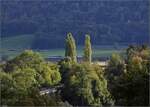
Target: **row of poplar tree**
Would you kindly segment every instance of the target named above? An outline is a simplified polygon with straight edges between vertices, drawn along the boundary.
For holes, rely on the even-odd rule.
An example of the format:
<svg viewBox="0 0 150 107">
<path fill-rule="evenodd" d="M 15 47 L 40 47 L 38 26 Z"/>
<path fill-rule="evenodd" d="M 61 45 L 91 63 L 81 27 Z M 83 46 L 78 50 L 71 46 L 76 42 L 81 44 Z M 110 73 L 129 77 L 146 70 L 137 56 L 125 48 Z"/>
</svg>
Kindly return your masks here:
<svg viewBox="0 0 150 107">
<path fill-rule="evenodd" d="M 76 63 L 77 61 L 77 56 L 76 45 L 74 37 L 73 38 L 72 33 L 68 33 L 67 36 L 66 40 L 66 44 L 65 57 L 70 59 L 73 63 Z M 92 52 L 91 43 L 90 36 L 91 35 L 87 34 L 86 33 L 85 40 L 84 54 L 83 58 L 85 62 L 91 63 L 92 59 Z"/>
</svg>

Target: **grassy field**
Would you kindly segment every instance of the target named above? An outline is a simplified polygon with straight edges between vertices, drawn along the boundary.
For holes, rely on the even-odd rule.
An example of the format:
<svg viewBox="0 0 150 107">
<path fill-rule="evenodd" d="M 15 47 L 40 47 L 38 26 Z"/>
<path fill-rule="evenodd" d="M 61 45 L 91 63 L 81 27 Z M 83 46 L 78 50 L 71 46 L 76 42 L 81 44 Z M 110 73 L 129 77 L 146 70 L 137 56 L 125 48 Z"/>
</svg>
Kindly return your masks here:
<svg viewBox="0 0 150 107">
<path fill-rule="evenodd" d="M 123 54 L 124 52 L 124 50 L 120 50 L 110 49 L 112 50 L 108 49 L 93 49 L 93 57 L 107 57 L 111 56 L 112 53 L 116 53 Z M 65 50 L 63 49 L 50 49 L 48 50 L 41 50 L 36 52 L 38 52 L 45 58 L 47 58 L 53 56 L 64 56 L 65 52 Z M 2 54 L 9 57 L 9 58 L 13 58 L 14 57 L 24 51 L 22 50 L 18 50 L 12 51 L 6 50 L 2 52 Z M 82 56 L 83 54 L 83 50 L 79 49 L 77 50 L 78 56 Z M 34 51 L 36 51 L 35 49 Z"/>
<path fill-rule="evenodd" d="M 108 49 L 93 49 L 93 55 L 94 57 L 98 57 L 99 56 L 100 57 L 111 56 L 112 53 L 117 53 L 121 54 L 125 52 L 124 51 L 122 48 L 122 50 Z M 43 57 L 56 56 L 64 56 L 65 52 L 65 50 L 63 49 L 50 49 L 48 50 L 43 51 L 45 50 L 43 50 L 39 51 Z M 83 50 L 81 49 L 77 49 L 78 56 L 82 56 L 83 54 Z"/>
<path fill-rule="evenodd" d="M 29 49 L 30 48 L 32 44 L 34 39 L 34 35 L 20 35 L 16 36 L 3 38 L 1 38 L 0 45 L 0 53 L 1 57 L 3 55 L 10 57 L 8 58 L 11 58 L 17 55 L 25 49 Z"/>
<path fill-rule="evenodd" d="M 1 40 L 1 45 L 0 54 L 4 56 L 9 56 L 7 57 L 12 58 L 24 51 L 26 49 L 30 49 L 34 40 L 34 35 L 18 35 L 18 36 L 3 38 Z M 117 48 L 117 49 L 112 46 L 107 45 L 109 46 L 104 45 L 106 46 L 93 46 L 93 56 L 100 57 L 106 57 L 111 56 L 112 53 L 118 53 L 123 54 L 124 52 L 125 47 L 121 47 L 121 46 Z M 38 50 L 39 53 L 45 58 L 52 56 L 64 56 L 65 52 L 65 49 L 59 48 L 57 49 L 42 50 Z M 78 56 L 82 56 L 83 54 L 83 46 L 79 46 L 78 48 L 77 46 L 77 50 Z M 35 49 L 34 51 L 36 51 Z"/>
<path fill-rule="evenodd" d="M 16 36 L 4 38 L 1 39 L 1 47 L 3 50 L 16 49 L 25 49 L 30 48 L 32 44 L 34 39 L 34 35 L 20 35 Z"/>
</svg>

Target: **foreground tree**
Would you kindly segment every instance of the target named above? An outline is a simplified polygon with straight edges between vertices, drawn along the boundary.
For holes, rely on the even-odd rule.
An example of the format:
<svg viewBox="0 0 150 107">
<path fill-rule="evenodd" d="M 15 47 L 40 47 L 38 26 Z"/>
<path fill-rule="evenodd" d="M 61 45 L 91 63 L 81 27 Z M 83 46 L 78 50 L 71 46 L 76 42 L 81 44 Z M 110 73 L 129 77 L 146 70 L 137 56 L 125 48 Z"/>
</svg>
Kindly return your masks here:
<svg viewBox="0 0 150 107">
<path fill-rule="evenodd" d="M 116 99 L 116 104 L 120 105 L 133 106 L 148 106 L 149 104 L 149 74 L 148 69 L 145 65 L 141 59 L 141 58 L 136 57 L 131 59 L 129 64 L 127 66 L 127 71 L 123 73 L 120 77 L 116 82 L 116 84 L 113 91 L 115 92 L 114 96 L 115 96 L 117 100 Z"/>
<path fill-rule="evenodd" d="M 114 78 L 120 76 L 125 70 L 125 62 L 121 56 L 119 54 L 113 53 L 111 57 L 110 56 L 110 61 L 109 59 L 108 65 L 106 69 L 106 72 L 109 80 L 113 81 Z"/>
<path fill-rule="evenodd" d="M 46 95 L 41 96 L 39 90 L 40 87 L 43 86 L 51 86 L 57 84 L 58 84 L 61 79 L 61 78 L 58 67 L 56 64 L 53 64 L 49 62 L 44 61 L 44 60 L 38 53 L 31 51 L 28 50 L 19 55 L 13 59 L 7 62 L 5 63 L 7 64 L 0 65 L 0 71 L 1 91 L 1 103 L 2 105 L 15 106 L 57 106 L 62 105 L 58 102 L 60 102 L 60 100 L 54 97 L 50 96 L 44 96 Z"/>
<path fill-rule="evenodd" d="M 30 50 L 28 50 L 24 52 L 13 59 L 7 62 L 4 68 L 3 68 L 5 72 L 8 72 L 13 73 L 17 71 L 19 71 L 23 73 L 24 70 L 29 69 L 31 70 L 34 75 L 34 77 L 36 81 L 37 85 L 42 86 L 42 85 L 46 85 L 48 86 L 57 84 L 61 79 L 61 78 L 58 67 L 56 64 L 53 64 L 49 62 L 44 61 L 44 60 L 40 55 L 39 53 L 34 52 Z"/>
<path fill-rule="evenodd" d="M 1 96 L 1 105 L 14 106 L 65 106 L 65 103 L 62 102 L 60 96 L 53 94 L 55 95 L 40 95 L 40 93 L 38 87 L 35 87 L 34 84 L 34 75 L 31 76 L 30 73 L 31 75 L 30 71 L 32 72 L 31 70 L 27 70 L 22 72 L 18 71 L 12 74 L 7 73 L 3 72 L 0 72 L 1 88 L 0 94 Z"/>
<path fill-rule="evenodd" d="M 71 58 L 72 62 L 75 63 L 77 62 L 77 57 L 76 46 L 75 41 L 71 33 L 68 33 L 67 36 L 66 40 L 66 44 L 65 57 L 67 57 Z"/>
<path fill-rule="evenodd" d="M 85 39 L 85 43 L 84 54 L 84 61 L 90 63 L 91 63 L 92 57 L 92 50 L 91 46 L 90 35 L 87 34 Z"/>
<path fill-rule="evenodd" d="M 65 100 L 69 101 L 70 104 L 77 106 L 97 106 L 108 105 L 112 105 L 113 103 L 113 101 L 109 92 L 107 89 L 107 82 L 102 71 L 100 67 L 96 65 L 92 65 L 88 63 L 84 63 L 86 64 L 78 64 L 74 65 L 70 68 L 64 83 L 64 87 L 62 90 L 62 95 Z"/>
<path fill-rule="evenodd" d="M 149 104 L 149 79 L 150 75 L 149 74 L 150 72 L 149 67 L 150 69 L 149 65 L 150 59 L 149 61 L 150 56 L 149 49 L 145 49 L 140 47 L 131 47 L 127 49 L 127 53 L 126 64 L 122 64 L 125 65 L 126 65 L 125 69 L 120 62 L 122 62 L 119 57 L 115 56 L 112 57 L 109 64 L 108 69 L 106 69 L 106 72 L 110 72 L 107 75 L 107 77 L 111 77 L 110 76 L 113 78 L 108 78 L 109 79 L 108 83 L 109 87 L 109 89 L 111 93 L 115 99 L 116 100 L 115 105 L 124 106 L 148 106 Z M 111 74 L 114 74 L 114 70 L 116 72 L 117 70 L 117 75 L 111 76 Z M 118 76 L 118 72 L 120 72 L 119 74 Z M 119 66 L 120 64 L 121 64 L 121 66 Z M 148 54 L 149 52 L 149 56 Z"/>
</svg>

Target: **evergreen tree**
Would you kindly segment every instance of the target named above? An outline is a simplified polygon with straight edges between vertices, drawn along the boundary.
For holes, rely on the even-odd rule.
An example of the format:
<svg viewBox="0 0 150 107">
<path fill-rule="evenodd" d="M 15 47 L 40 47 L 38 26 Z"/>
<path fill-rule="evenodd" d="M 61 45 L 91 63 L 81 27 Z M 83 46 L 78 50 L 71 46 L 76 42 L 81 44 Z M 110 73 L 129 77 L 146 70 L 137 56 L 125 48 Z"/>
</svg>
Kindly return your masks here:
<svg viewBox="0 0 150 107">
<path fill-rule="evenodd" d="M 92 57 L 92 50 L 91 46 L 90 35 L 87 34 L 85 39 L 85 43 L 84 54 L 84 60 L 87 62 L 91 63 Z"/>
<path fill-rule="evenodd" d="M 72 62 L 76 63 L 77 62 L 77 58 L 76 55 L 77 57 L 76 46 L 75 41 L 71 33 L 68 33 L 67 36 L 66 40 L 66 44 L 65 57 L 69 57 L 70 58 Z"/>
</svg>

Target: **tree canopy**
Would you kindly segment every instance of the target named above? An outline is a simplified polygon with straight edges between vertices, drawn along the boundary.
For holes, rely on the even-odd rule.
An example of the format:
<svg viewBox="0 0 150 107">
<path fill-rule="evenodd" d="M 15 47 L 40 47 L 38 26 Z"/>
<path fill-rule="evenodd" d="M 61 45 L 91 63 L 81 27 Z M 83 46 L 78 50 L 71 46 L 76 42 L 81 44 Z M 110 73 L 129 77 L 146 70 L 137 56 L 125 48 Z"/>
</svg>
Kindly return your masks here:
<svg viewBox="0 0 150 107">
<path fill-rule="evenodd" d="M 0 77 L 1 83 L 1 89 L 2 101 L 2 105 L 11 105 L 9 106 L 18 105 L 26 105 L 28 102 L 29 104 L 28 105 L 38 105 L 41 103 L 35 103 L 35 99 L 30 93 L 32 89 L 33 92 L 33 88 L 37 89 L 41 87 L 42 86 L 51 86 L 57 84 L 58 84 L 61 79 L 61 78 L 60 74 L 58 70 L 59 70 L 57 65 L 49 62 L 47 62 L 41 57 L 39 53 L 31 51 L 32 50 L 27 50 L 13 59 L 6 62 L 6 64 L 1 65 Z M 43 97 L 39 95 L 39 98 L 36 97 L 36 100 L 41 100 Z M 44 100 L 40 102 L 43 103 L 49 104 L 44 101 Z M 39 91 L 37 91 L 37 93 L 33 96 L 38 95 Z M 50 98 L 47 98 L 47 102 L 49 99 Z"/>
<path fill-rule="evenodd" d="M 86 106 L 96 106 L 109 105 L 113 105 L 113 101 L 109 92 L 107 88 L 107 81 L 104 77 L 104 74 L 100 67 L 96 65 L 89 65 L 89 63 L 73 65 L 72 66 L 69 70 L 68 68 L 67 77 L 65 78 L 64 85 L 65 86 L 62 93 L 64 98 L 68 101 L 73 105 Z M 71 93 L 73 94 L 68 94 Z"/>
</svg>

